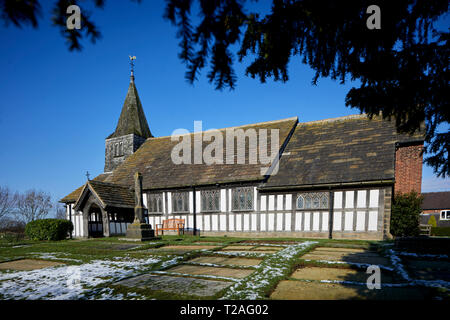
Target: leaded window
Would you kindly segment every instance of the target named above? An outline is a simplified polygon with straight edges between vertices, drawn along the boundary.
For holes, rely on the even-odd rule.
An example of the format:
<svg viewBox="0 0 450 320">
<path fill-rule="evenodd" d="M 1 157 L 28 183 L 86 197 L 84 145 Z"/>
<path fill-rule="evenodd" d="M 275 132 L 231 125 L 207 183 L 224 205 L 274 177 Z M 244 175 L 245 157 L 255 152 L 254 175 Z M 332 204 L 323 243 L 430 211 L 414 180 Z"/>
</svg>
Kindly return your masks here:
<svg viewBox="0 0 450 320">
<path fill-rule="evenodd" d="M 152 213 L 163 213 L 163 193 L 149 193 L 147 197 L 148 211 Z"/>
<path fill-rule="evenodd" d="M 304 193 L 298 194 L 297 199 L 296 205 L 297 209 L 328 209 L 329 207 L 329 194 L 326 192 L 322 192 L 318 193 Z"/>
<path fill-rule="evenodd" d="M 220 211 L 220 190 L 204 190 L 202 191 L 201 192 L 201 208 L 202 212 L 213 212 Z"/>
<path fill-rule="evenodd" d="M 172 206 L 173 212 L 189 212 L 189 193 L 187 192 L 173 192 L 172 195 Z"/>
<path fill-rule="evenodd" d="M 246 211 L 253 210 L 254 206 L 254 202 L 253 189 L 252 187 L 240 187 L 238 188 L 234 188 L 232 191 L 232 210 L 239 211 Z"/>
</svg>

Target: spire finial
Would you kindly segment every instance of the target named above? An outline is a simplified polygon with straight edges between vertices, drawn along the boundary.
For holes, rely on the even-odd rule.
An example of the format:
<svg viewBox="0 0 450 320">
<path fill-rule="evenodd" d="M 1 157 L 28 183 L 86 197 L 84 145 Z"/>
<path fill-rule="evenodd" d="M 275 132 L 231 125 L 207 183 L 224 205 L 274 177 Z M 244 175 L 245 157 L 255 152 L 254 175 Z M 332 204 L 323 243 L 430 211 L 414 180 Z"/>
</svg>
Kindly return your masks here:
<svg viewBox="0 0 450 320">
<path fill-rule="evenodd" d="M 130 81 L 133 82 L 134 82 L 134 60 L 136 60 L 136 56 L 131 56 L 130 54 L 129 58 L 130 60 L 131 72 Z"/>
</svg>

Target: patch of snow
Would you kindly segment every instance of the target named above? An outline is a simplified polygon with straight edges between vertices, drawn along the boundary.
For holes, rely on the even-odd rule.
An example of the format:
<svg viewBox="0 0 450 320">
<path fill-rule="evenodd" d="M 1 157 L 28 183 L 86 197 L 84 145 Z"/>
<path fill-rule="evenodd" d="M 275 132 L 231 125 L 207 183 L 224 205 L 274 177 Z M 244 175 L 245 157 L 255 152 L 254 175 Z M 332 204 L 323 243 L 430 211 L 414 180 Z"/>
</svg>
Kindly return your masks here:
<svg viewBox="0 0 450 320">
<path fill-rule="evenodd" d="M 103 260 L 97 260 L 77 266 L 59 266 L 29 271 L 22 271 L 3 274 L 0 274 L 0 291 L 3 299 L 53 299 L 57 300 L 76 299 L 82 299 L 96 286 L 102 284 L 107 284 L 140 273 L 144 269 L 160 261 L 159 259 L 149 258 L 145 259 L 128 259 L 123 261 Z"/>
</svg>

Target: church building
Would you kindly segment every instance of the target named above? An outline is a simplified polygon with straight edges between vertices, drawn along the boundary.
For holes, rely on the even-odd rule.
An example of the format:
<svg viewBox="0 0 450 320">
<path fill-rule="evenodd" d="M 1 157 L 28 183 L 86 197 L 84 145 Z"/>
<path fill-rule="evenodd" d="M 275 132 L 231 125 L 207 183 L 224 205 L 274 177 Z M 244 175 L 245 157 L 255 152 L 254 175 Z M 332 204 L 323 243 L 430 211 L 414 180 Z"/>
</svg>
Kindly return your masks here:
<svg viewBox="0 0 450 320">
<path fill-rule="evenodd" d="M 179 136 L 154 137 L 150 131 L 132 74 L 127 94 L 116 129 L 105 141 L 105 161 L 104 172 L 61 199 L 66 205 L 68 217 L 74 224 L 73 237 L 117 236 L 125 234 L 128 226 L 134 220 L 134 176 L 138 171 L 142 176 L 143 198 L 147 222 L 154 227 L 165 219 L 176 218 L 185 219 L 185 227 L 191 228 L 195 225 L 202 235 L 249 237 L 289 237 L 380 240 L 390 238 L 390 217 L 393 194 L 397 192 L 421 191 L 423 134 L 407 135 L 397 133 L 393 122 L 376 117 L 370 120 L 365 114 L 302 123 L 297 117 L 216 130 L 215 134 L 226 134 L 230 129 L 244 133 L 244 146 L 240 145 L 237 137 L 225 139 L 223 156 L 215 151 L 214 156 L 221 158 L 214 163 L 179 163 L 173 160 L 173 153 L 183 138 L 198 144 L 203 152 L 210 145 L 199 137 L 208 135 L 208 131 L 183 134 Z M 267 151 L 272 148 L 270 165 L 263 165 L 250 160 L 260 150 L 249 142 L 254 141 L 260 142 L 268 140 Z M 245 162 L 228 162 L 245 154 Z M 276 132 L 277 141 L 268 139 L 268 132 Z M 185 156 L 190 159 L 196 157 L 194 153 Z"/>
</svg>

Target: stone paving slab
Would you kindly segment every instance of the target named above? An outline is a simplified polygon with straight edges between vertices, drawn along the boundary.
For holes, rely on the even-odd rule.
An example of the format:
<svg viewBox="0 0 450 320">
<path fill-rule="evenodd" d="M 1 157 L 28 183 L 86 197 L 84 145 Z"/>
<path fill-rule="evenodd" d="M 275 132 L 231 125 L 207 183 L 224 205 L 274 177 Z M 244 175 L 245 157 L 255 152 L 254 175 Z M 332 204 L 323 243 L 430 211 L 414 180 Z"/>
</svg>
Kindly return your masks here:
<svg viewBox="0 0 450 320">
<path fill-rule="evenodd" d="M 59 265 L 63 265 L 64 263 L 43 260 L 27 259 L 22 259 L 18 260 L 0 263 L 0 269 L 5 270 L 11 270 L 26 271 L 51 267 Z"/>
<path fill-rule="evenodd" d="M 362 271 L 353 269 L 343 268 L 312 267 L 306 267 L 295 270 L 291 277 L 296 279 L 313 280 L 328 280 L 349 281 L 365 283 L 370 275 Z M 382 271 L 381 274 L 381 283 L 391 283 L 398 282 L 393 280 L 392 276 Z"/>
<path fill-rule="evenodd" d="M 390 261 L 386 258 L 372 252 L 355 253 L 333 252 L 318 251 L 314 251 L 306 254 L 301 257 L 302 259 L 315 260 L 319 260 L 338 261 L 345 262 L 362 263 L 378 265 L 390 265 Z"/>
<path fill-rule="evenodd" d="M 221 250 L 226 251 L 230 251 L 243 250 L 250 250 L 255 246 L 249 245 L 231 245 L 226 247 L 225 247 Z"/>
<path fill-rule="evenodd" d="M 183 251 L 188 251 L 206 249 L 213 249 L 218 248 L 218 246 L 210 245 L 170 245 L 161 247 L 153 250 L 164 251 L 168 250 Z"/>
<path fill-rule="evenodd" d="M 285 248 L 281 247 L 267 246 L 260 246 L 262 247 L 258 247 L 251 250 L 254 251 L 264 251 L 277 252 Z"/>
<path fill-rule="evenodd" d="M 424 280 L 439 280 L 450 281 L 450 262 L 446 261 L 431 261 L 423 260 L 409 259 L 401 258 L 407 270 L 413 278 Z"/>
<path fill-rule="evenodd" d="M 190 260 L 191 262 L 204 263 L 210 263 L 222 265 L 227 265 L 248 266 L 254 266 L 259 264 L 262 260 L 263 259 L 255 259 L 236 257 L 237 258 L 219 257 L 203 256 L 205 257 L 200 257 Z"/>
<path fill-rule="evenodd" d="M 418 288 L 408 287 L 385 287 L 379 290 L 370 290 L 365 286 L 360 286 L 337 284 L 310 282 L 294 280 L 285 280 L 280 282 L 271 296 L 272 299 L 283 300 L 363 300 L 423 300 L 424 296 Z"/>
<path fill-rule="evenodd" d="M 328 251 L 339 252 L 347 252 L 356 253 L 369 252 L 365 249 L 359 248 L 351 248 L 333 247 L 318 247 L 313 250 L 315 251 L 325 251 L 330 252 Z"/>
<path fill-rule="evenodd" d="M 237 279 L 244 278 L 254 272 L 254 270 L 242 269 L 229 268 L 223 267 L 196 266 L 197 265 L 179 265 L 174 267 L 167 270 L 166 271 L 170 272 L 174 272 L 178 273 L 196 275 L 208 275 L 226 277 L 235 278 Z"/>
<path fill-rule="evenodd" d="M 185 294 L 204 297 L 211 296 L 231 285 L 232 282 L 213 280 L 209 280 L 185 277 L 178 277 L 162 275 L 146 274 L 123 280 L 114 284 L 133 288 L 134 287 L 145 289 L 169 292 L 179 294 Z"/>
</svg>

